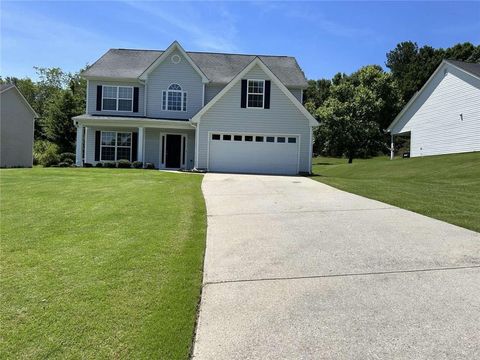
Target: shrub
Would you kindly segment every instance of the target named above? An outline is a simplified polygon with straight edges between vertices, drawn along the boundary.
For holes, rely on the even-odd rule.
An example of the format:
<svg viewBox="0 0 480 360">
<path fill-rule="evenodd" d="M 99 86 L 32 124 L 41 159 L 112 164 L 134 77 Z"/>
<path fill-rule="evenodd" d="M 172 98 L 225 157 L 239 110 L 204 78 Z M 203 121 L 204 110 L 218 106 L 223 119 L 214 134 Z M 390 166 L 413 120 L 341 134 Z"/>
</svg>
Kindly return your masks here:
<svg viewBox="0 0 480 360">
<path fill-rule="evenodd" d="M 107 161 L 103 163 L 103 167 L 108 168 L 114 168 L 116 167 L 116 163 L 115 162 Z"/>
<path fill-rule="evenodd" d="M 139 169 L 143 168 L 143 162 L 139 161 L 134 161 L 132 164 L 134 168 Z"/>
<path fill-rule="evenodd" d="M 155 169 L 155 167 L 153 163 L 151 163 L 147 162 L 146 164 L 145 162 L 145 169 Z"/>
<path fill-rule="evenodd" d="M 61 154 L 60 153 L 59 160 L 60 158 L 60 162 L 66 162 L 72 164 L 74 163 L 76 159 L 76 155 L 73 153 L 66 152 Z"/>
<path fill-rule="evenodd" d="M 118 168 L 131 168 L 131 164 L 132 165 L 130 161 L 125 159 L 122 159 L 118 161 Z"/>
<path fill-rule="evenodd" d="M 94 166 L 90 163 L 84 163 L 83 166 L 86 167 L 92 167 Z"/>
<path fill-rule="evenodd" d="M 57 145 L 48 141 L 37 141 L 34 145 L 34 162 L 47 167 L 57 164 L 60 162 L 59 149 Z"/>
<path fill-rule="evenodd" d="M 104 165 L 100 162 L 97 162 L 95 165 L 95 167 L 100 168 L 104 167 L 102 166 Z"/>
<path fill-rule="evenodd" d="M 58 163 L 58 167 L 69 167 L 73 164 L 69 162 L 64 161 L 66 162 L 60 162 Z"/>
</svg>

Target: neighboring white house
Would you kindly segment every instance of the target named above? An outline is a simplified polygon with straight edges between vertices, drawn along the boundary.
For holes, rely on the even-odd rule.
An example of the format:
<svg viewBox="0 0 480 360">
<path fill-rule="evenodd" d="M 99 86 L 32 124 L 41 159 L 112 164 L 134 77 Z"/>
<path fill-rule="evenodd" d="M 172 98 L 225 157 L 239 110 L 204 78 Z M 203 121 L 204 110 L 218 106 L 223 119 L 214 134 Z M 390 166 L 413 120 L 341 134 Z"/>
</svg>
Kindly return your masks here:
<svg viewBox="0 0 480 360">
<path fill-rule="evenodd" d="M 32 167 L 33 159 L 34 122 L 37 115 L 33 109 L 14 84 L 0 84 L 0 167 Z"/>
<path fill-rule="evenodd" d="M 312 129 L 318 123 L 302 105 L 303 90 L 307 87 L 307 81 L 295 58 L 287 56 L 273 56 L 194 52 L 186 52 L 176 40 L 165 51 L 145 50 L 111 49 L 81 74 L 87 81 L 86 113 L 73 119 L 77 127 L 77 165 L 125 159 L 153 163 L 158 169 L 201 169 L 209 171 L 285 174 L 311 173 Z"/>
<path fill-rule="evenodd" d="M 480 151 L 480 64 L 449 60 L 444 60 L 425 84 L 412 98 L 386 130 L 392 134 L 392 150 L 395 135 L 410 134 L 410 156 L 414 157 L 444 154 Z"/>
</svg>

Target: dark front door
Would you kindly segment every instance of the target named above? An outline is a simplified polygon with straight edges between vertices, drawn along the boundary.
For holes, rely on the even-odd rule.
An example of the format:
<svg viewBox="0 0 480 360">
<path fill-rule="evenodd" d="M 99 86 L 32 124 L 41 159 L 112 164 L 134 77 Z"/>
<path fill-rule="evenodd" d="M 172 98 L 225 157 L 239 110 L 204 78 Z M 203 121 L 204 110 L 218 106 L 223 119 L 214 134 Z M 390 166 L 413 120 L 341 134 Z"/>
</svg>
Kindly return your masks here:
<svg viewBox="0 0 480 360">
<path fill-rule="evenodd" d="M 166 168 L 180 168 L 181 160 L 181 135 L 177 135 L 167 134 L 166 139 Z"/>
</svg>

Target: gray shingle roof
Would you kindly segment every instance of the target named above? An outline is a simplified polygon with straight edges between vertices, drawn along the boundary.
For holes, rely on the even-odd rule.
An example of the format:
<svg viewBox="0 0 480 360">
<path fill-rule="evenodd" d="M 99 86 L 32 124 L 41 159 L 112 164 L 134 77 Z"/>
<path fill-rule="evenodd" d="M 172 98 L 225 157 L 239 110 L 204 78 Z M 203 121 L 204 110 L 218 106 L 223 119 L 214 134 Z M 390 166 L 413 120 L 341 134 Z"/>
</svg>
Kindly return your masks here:
<svg viewBox="0 0 480 360">
<path fill-rule="evenodd" d="M 118 49 L 111 49 L 106 53 L 82 74 L 87 77 L 100 77 L 126 79 L 137 79 L 164 51 L 146 50 Z M 198 52 L 186 52 L 212 83 L 220 83 L 225 84 L 229 82 L 254 59 L 256 55 L 231 54 Z M 284 56 L 269 56 L 260 55 L 258 56 L 269 68 L 286 86 L 293 87 L 307 87 L 307 82 L 305 76 L 294 57 Z"/>
<path fill-rule="evenodd" d="M 446 60 L 447 62 L 452 64 L 478 77 L 480 77 L 480 64 L 478 63 L 471 63 L 455 60 Z"/>
</svg>

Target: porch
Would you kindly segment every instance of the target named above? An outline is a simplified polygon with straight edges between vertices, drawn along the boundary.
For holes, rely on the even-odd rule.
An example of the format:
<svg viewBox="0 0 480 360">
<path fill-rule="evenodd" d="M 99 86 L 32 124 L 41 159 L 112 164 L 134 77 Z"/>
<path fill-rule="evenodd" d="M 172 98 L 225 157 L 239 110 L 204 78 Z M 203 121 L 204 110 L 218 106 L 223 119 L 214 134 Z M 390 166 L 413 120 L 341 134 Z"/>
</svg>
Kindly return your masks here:
<svg viewBox="0 0 480 360">
<path fill-rule="evenodd" d="M 139 161 L 145 163 L 152 163 L 158 169 L 190 169 L 194 168 L 195 140 L 195 127 L 187 120 L 154 119 L 140 118 L 120 118 L 83 115 L 74 118 L 77 129 L 76 166 L 84 166 L 85 162 L 94 165 L 99 162 L 115 162 L 123 159 L 131 161 Z"/>
</svg>

